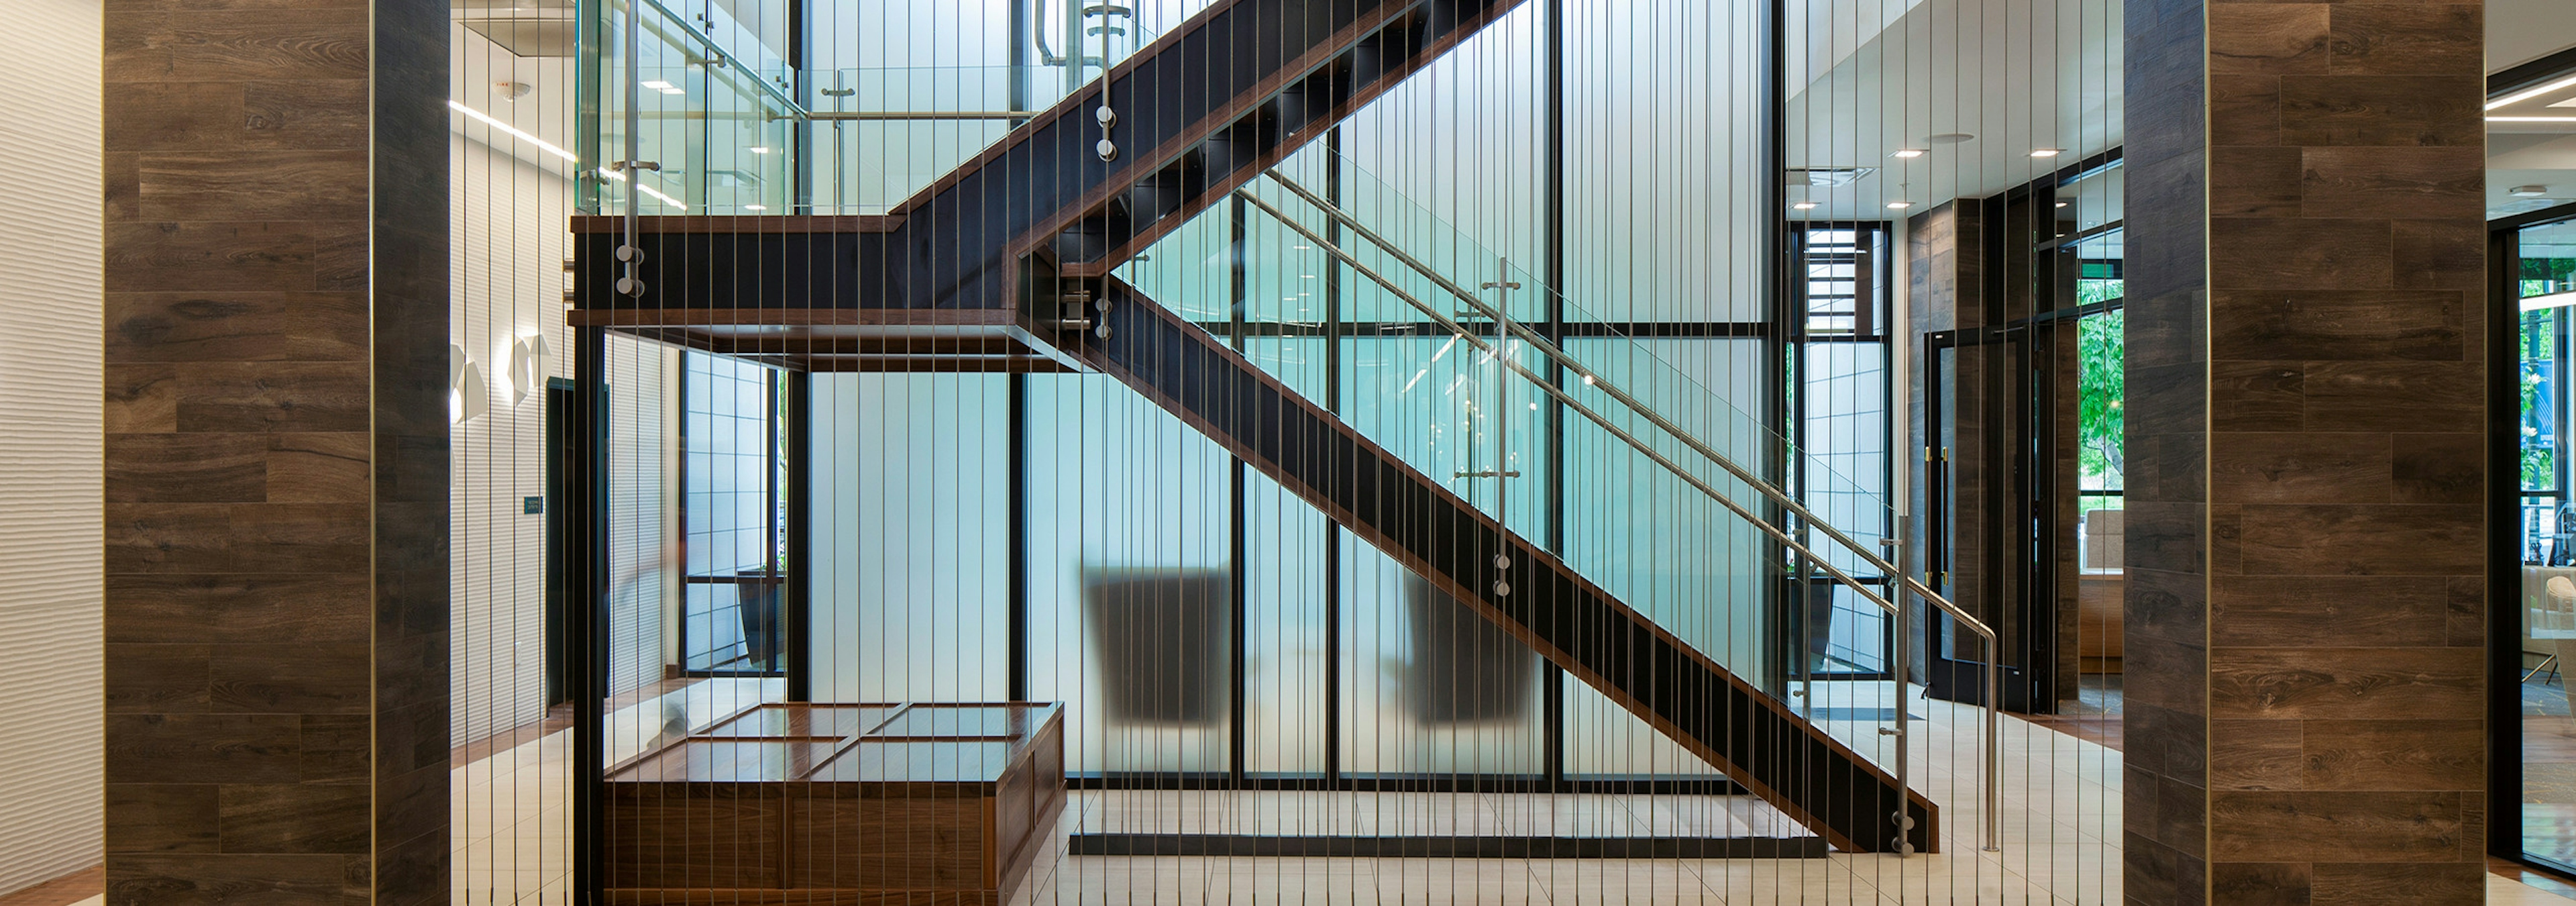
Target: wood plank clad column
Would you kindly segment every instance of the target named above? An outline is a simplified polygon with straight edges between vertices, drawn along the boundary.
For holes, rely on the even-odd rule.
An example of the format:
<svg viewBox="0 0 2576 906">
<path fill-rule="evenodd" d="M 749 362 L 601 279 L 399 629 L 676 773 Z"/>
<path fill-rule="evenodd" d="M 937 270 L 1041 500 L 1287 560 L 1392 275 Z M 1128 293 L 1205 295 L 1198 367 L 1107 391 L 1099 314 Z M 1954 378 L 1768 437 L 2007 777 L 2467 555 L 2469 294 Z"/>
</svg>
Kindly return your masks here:
<svg viewBox="0 0 2576 906">
<path fill-rule="evenodd" d="M 2483 365 L 2483 25 L 2479 3 L 2259 2 L 2252 0 L 2134 0 L 2128 6 L 2128 301 L 2127 896 L 2141 903 L 2476 903 L 2483 897 L 2484 694 Z"/>
<path fill-rule="evenodd" d="M 108 901 L 121 904 L 227 901 L 429 903 L 447 899 L 446 218 L 446 3 L 425 0 L 110 0 L 105 13 L 106 233 L 105 429 L 106 845 Z"/>
</svg>

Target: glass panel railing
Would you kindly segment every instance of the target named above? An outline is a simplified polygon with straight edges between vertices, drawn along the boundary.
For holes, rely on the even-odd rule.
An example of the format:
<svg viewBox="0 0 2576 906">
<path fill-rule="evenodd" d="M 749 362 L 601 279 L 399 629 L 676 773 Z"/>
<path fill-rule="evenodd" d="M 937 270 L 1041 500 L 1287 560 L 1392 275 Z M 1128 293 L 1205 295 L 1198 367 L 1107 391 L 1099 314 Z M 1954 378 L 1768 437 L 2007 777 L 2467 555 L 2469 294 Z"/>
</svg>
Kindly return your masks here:
<svg viewBox="0 0 2576 906">
<path fill-rule="evenodd" d="M 1589 316 L 1538 281 L 1345 163 L 1338 180 L 1345 197 L 1367 197 L 1375 217 L 1343 219 L 1303 187 L 1324 184 L 1331 155 L 1309 152 L 1163 239 L 1120 272 L 1147 295 L 1251 353 L 1288 349 L 1278 338 L 1303 338 L 1296 355 L 1254 354 L 1254 362 L 1317 399 L 1371 440 L 1519 533 L 1555 550 L 1568 565 L 1724 667 L 1806 708 L 1806 690 L 1788 682 L 1817 672 L 1889 674 L 1890 578 L 1853 547 L 1876 548 L 1894 523 L 1881 487 L 1848 479 L 1828 460 L 1798 449 L 1750 411 L 1767 392 L 1772 343 L 1754 336 L 1640 336 L 1636 327 Z M 1858 739 L 1893 721 L 1894 683 L 1838 691 L 1831 713 L 1866 724 Z M 1834 542 L 1764 497 L 1769 485 L 1784 487 L 1851 541 Z M 1569 699 L 1595 703 L 1605 739 L 1652 733 L 1611 720 L 1616 707 L 1586 690 Z M 1661 762 L 1613 757 L 1606 748 L 1589 769 L 1612 773 Z M 1803 542 L 1812 559 L 1773 534 Z"/>
<path fill-rule="evenodd" d="M 762 64 L 734 57 L 724 44 L 654 0 L 646 0 L 638 12 L 643 28 L 630 57 L 627 28 L 604 29 L 598 115 L 582 163 L 595 213 L 624 213 L 629 192 L 639 193 L 640 212 L 647 215 L 788 213 L 797 200 L 796 170 L 791 153 L 796 123 L 805 113 L 781 81 L 783 72 L 764 72 Z M 631 174 L 617 163 L 628 160 L 630 124 L 634 139 L 633 160 L 651 163 Z M 626 10 L 622 0 L 604 4 L 613 21 L 623 24 Z M 636 103 L 629 117 L 629 87 Z"/>
<path fill-rule="evenodd" d="M 810 152 L 814 211 L 826 214 L 883 214 L 898 206 L 922 189 L 1000 140 L 1031 114 L 1044 111 L 1071 90 L 1061 66 L 965 66 L 818 70 L 809 74 L 814 92 Z"/>
</svg>

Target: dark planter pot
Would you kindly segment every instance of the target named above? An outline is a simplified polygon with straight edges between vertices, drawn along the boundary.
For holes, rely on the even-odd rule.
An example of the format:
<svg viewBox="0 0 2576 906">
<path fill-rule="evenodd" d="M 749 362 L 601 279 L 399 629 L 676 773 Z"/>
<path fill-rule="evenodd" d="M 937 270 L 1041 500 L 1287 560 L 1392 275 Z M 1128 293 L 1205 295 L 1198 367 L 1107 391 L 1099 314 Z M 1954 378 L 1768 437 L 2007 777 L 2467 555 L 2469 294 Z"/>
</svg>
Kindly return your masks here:
<svg viewBox="0 0 2576 906">
<path fill-rule="evenodd" d="M 738 570 L 737 575 L 746 581 L 737 582 L 738 605 L 737 612 L 750 659 L 758 669 L 774 669 L 781 649 L 779 633 L 784 576 L 764 570 Z"/>
</svg>

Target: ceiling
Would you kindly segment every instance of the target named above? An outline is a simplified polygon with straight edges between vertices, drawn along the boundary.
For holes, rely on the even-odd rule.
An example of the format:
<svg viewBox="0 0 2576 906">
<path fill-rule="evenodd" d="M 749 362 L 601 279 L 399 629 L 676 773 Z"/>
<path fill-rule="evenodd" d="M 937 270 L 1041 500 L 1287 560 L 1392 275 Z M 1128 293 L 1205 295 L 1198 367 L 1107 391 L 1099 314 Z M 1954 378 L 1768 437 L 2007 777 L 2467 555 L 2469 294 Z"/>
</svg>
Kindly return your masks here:
<svg viewBox="0 0 2576 906">
<path fill-rule="evenodd" d="M 1809 0 L 1807 17 L 1838 37 L 1810 39 L 1803 53 L 1793 49 L 1790 70 L 1813 75 L 1788 101 L 1789 166 L 1871 169 L 1846 186 L 1791 186 L 1791 202 L 1816 205 L 1794 213 L 1812 219 L 1885 219 L 1961 197 L 1983 197 L 2018 186 L 2119 144 L 2122 139 L 2122 0 Z M 2057 149 L 2055 156 L 2032 156 L 2043 149 Z M 1912 148 L 1920 156 L 1892 156 Z"/>
<path fill-rule="evenodd" d="M 2576 83 L 2558 84 L 2576 76 L 2571 70 L 2566 77 L 2549 79 L 2537 87 L 2551 90 L 2510 92 L 2497 98 L 2489 112 L 2488 213 L 2492 218 L 2576 203 Z M 2489 72 L 2495 72 L 2555 53 L 2576 44 L 2576 3 L 2569 0 L 2488 0 Z M 2520 187 L 2526 195 L 2513 194 Z"/>
</svg>

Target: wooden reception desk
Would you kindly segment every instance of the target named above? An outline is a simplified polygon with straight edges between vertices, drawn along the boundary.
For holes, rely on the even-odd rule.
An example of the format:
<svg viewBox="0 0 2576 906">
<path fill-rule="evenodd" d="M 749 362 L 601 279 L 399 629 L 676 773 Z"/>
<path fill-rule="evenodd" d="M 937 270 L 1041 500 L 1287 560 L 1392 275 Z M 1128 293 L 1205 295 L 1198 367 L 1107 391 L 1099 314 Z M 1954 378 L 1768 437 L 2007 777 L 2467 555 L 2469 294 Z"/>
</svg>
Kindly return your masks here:
<svg viewBox="0 0 2576 906">
<path fill-rule="evenodd" d="M 1053 704 L 773 704 L 752 708 L 611 770 L 604 799 L 606 884 L 612 902 L 631 904 L 1002 904 L 1051 845 L 1065 800 L 1061 706 Z"/>
</svg>

